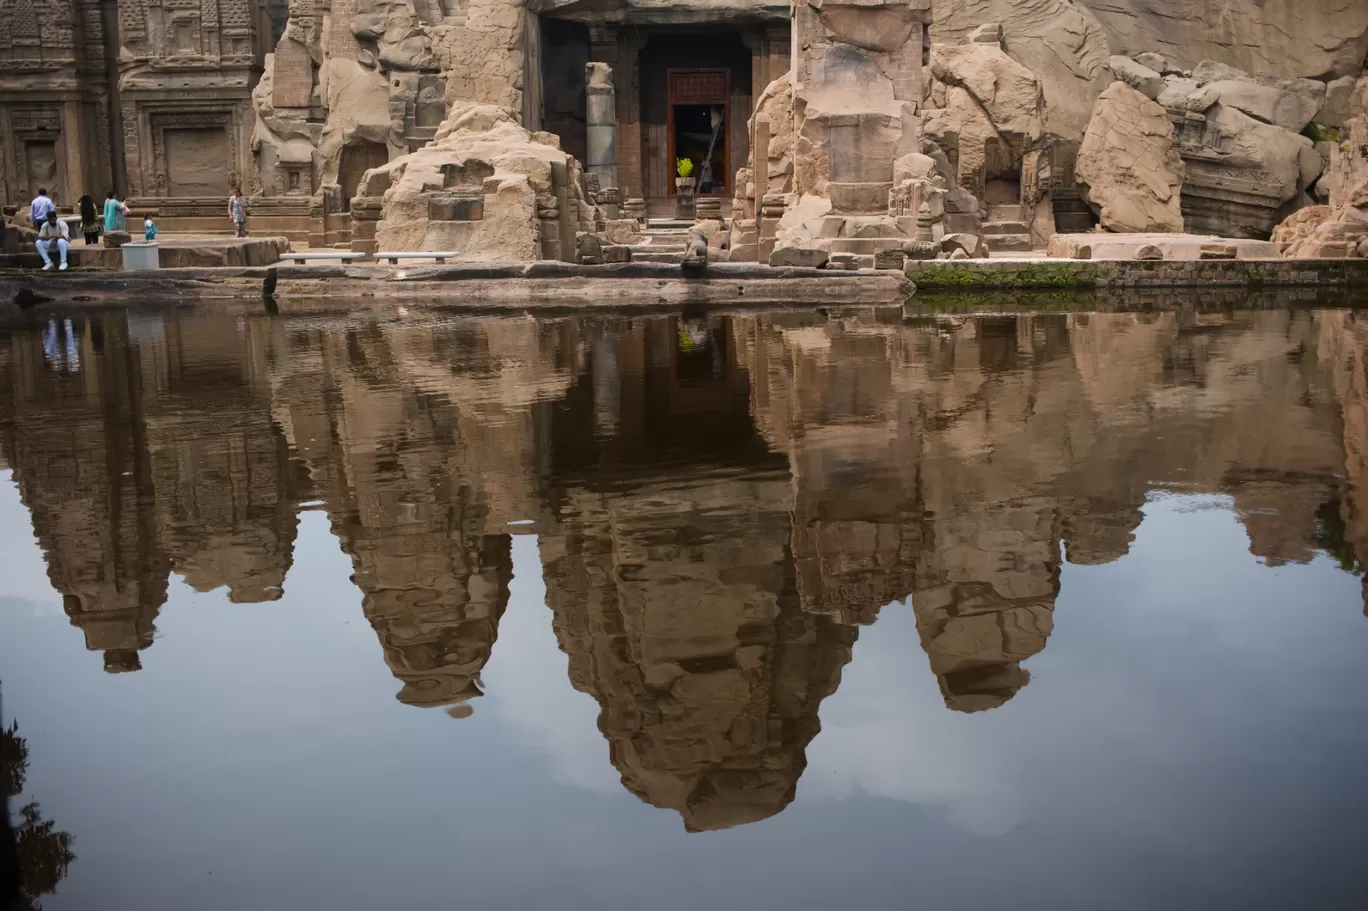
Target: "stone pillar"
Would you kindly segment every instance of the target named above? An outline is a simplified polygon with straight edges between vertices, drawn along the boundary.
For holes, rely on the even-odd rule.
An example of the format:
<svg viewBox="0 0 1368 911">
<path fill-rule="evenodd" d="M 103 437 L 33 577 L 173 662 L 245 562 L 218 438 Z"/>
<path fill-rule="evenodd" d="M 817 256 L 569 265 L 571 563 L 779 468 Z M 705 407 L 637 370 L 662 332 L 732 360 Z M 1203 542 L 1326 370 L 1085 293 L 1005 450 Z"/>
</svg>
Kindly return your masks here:
<svg viewBox="0 0 1368 911">
<path fill-rule="evenodd" d="M 791 54 L 791 26 L 786 23 L 782 25 L 770 25 L 766 30 L 768 41 L 768 80 L 772 81 L 790 70 Z"/>
<path fill-rule="evenodd" d="M 63 104 L 61 129 L 65 176 L 63 194 L 66 198 L 56 201 L 63 207 L 75 207 L 76 201 L 85 190 L 90 178 L 83 153 L 85 133 L 82 122 L 81 111 L 82 106 L 80 101 L 69 101 Z"/>
<path fill-rule="evenodd" d="M 594 393 L 595 419 L 595 429 L 601 435 L 610 436 L 616 433 L 620 420 L 621 375 L 618 362 L 617 337 L 605 334 L 596 338 L 593 343 L 592 377 Z"/>
<path fill-rule="evenodd" d="M 598 176 L 600 188 L 616 188 L 618 184 L 616 161 L 616 98 L 612 70 L 607 63 L 591 62 L 586 65 L 586 172 Z"/>
<path fill-rule="evenodd" d="M 533 132 L 543 130 L 543 84 L 542 29 L 540 15 L 528 11 L 524 21 L 523 41 L 524 61 L 523 126 Z"/>
</svg>

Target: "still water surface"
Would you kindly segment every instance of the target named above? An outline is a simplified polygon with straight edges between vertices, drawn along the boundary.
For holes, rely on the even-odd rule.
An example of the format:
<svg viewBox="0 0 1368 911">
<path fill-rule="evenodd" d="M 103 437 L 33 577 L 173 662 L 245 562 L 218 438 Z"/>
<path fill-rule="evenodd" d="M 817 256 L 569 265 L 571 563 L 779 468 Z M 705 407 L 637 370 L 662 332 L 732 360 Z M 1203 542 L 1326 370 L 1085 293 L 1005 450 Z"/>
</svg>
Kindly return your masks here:
<svg viewBox="0 0 1368 911">
<path fill-rule="evenodd" d="M 703 318 L 302 318 L 109 313 L 0 331 L 0 667 L 10 751 L 27 751 L 9 777 L 13 817 L 25 811 L 43 909 L 461 908 L 465 909 L 1368 908 L 1368 633 L 1360 566 L 1368 555 L 1368 318 L 1344 310 L 1195 311 L 907 319 L 899 312 L 786 312 Z"/>
</svg>

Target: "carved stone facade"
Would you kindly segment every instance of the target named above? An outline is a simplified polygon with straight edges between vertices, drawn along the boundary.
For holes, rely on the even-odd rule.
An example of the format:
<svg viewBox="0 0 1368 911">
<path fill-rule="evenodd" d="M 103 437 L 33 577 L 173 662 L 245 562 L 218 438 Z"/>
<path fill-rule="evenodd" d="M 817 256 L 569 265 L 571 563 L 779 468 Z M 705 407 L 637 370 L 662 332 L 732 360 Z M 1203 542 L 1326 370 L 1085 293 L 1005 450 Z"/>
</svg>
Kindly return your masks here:
<svg viewBox="0 0 1368 911">
<path fill-rule="evenodd" d="M 112 18 L 98 0 L 13 0 L 0 6 L 0 205 L 25 205 L 41 186 L 60 201 L 70 203 L 91 185 L 104 187 L 113 171 L 109 63 L 118 55 L 110 40 Z"/>
<path fill-rule="evenodd" d="M 63 208 L 86 192 L 100 200 L 110 188 L 139 206 L 155 199 L 205 200 L 203 206 L 181 204 L 179 228 L 222 228 L 221 199 L 250 175 L 251 90 L 260 75 L 265 52 L 283 27 L 286 0 L 15 0 L 0 7 L 0 205 L 23 206 L 43 186 Z"/>
</svg>

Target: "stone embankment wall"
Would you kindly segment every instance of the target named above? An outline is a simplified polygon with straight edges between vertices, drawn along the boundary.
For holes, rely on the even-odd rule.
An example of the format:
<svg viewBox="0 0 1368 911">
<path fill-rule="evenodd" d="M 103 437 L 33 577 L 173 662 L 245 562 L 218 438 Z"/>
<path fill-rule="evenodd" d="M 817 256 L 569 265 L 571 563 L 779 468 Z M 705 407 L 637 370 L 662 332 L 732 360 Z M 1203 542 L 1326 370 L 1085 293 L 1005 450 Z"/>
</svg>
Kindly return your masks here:
<svg viewBox="0 0 1368 911">
<path fill-rule="evenodd" d="M 1152 288 L 1234 286 L 1252 287 L 1285 286 L 1368 287 L 1368 260 L 1286 260 L 1150 261 L 981 260 L 977 261 L 933 261 L 908 263 L 907 274 L 920 291 L 975 289 L 1050 288 Z"/>
</svg>

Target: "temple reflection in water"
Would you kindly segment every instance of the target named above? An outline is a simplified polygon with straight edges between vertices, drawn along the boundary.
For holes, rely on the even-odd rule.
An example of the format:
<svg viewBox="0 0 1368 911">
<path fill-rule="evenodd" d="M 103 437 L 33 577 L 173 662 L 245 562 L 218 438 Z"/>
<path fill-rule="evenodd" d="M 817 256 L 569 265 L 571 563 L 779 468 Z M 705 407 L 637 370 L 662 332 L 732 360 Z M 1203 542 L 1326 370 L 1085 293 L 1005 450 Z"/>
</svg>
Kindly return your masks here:
<svg viewBox="0 0 1368 911">
<path fill-rule="evenodd" d="M 224 590 L 233 603 L 277 600 L 287 582 L 300 510 L 326 509 L 404 703 L 469 714 L 509 599 L 512 533 L 536 534 L 554 631 L 569 660 L 571 684 L 599 702 L 601 728 L 624 785 L 648 803 L 677 811 L 691 829 L 720 828 L 772 816 L 792 800 L 823 699 L 835 692 L 859 634 L 886 610 L 913 610 L 930 669 L 949 709 L 970 713 L 1004 706 L 1031 679 L 1024 663 L 1048 644 L 1063 563 L 1102 564 L 1126 555 L 1147 497 L 1162 489 L 1228 494 L 1256 556 L 1272 566 L 1328 553 L 1352 570 L 1368 559 L 1367 320 L 1347 311 L 1091 314 L 905 320 L 900 312 L 792 313 L 709 318 L 320 322 L 252 317 L 101 314 L 0 335 L 2 447 L 68 616 L 111 672 L 138 670 L 175 572 L 197 591 Z"/>
</svg>

